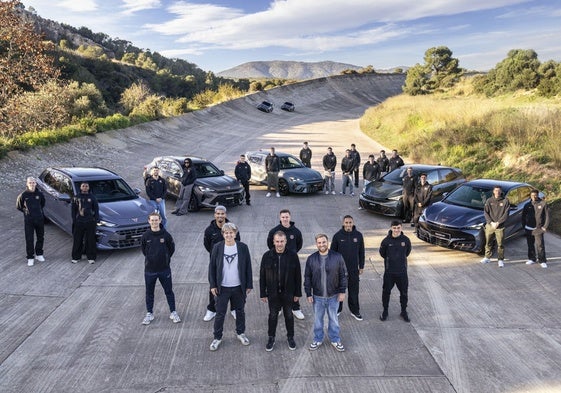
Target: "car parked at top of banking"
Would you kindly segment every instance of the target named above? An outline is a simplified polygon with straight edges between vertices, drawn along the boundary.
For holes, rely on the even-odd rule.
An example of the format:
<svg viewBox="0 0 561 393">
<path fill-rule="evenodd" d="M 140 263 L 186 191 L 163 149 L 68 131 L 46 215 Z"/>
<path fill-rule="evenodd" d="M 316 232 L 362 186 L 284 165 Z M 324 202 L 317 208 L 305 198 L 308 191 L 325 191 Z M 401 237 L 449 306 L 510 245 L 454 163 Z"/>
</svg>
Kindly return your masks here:
<svg viewBox="0 0 561 393">
<path fill-rule="evenodd" d="M 256 108 L 264 112 L 269 113 L 273 111 L 274 107 L 274 105 L 270 102 L 266 101 L 262 101 Z"/>
<path fill-rule="evenodd" d="M 287 101 L 282 104 L 281 109 L 285 111 L 292 112 L 295 110 L 295 105 L 292 103 Z"/>
<path fill-rule="evenodd" d="M 505 239 L 511 238 L 524 232 L 521 222 L 521 217 L 524 205 L 530 200 L 530 191 L 534 188 L 526 183 L 485 179 L 479 179 L 464 183 L 446 196 L 443 200 L 426 208 L 419 220 L 418 237 L 426 242 L 449 248 L 479 253 L 483 252 L 485 245 L 484 225 L 485 227 L 484 207 L 486 200 L 491 197 L 494 186 L 500 186 L 503 192 L 510 202 L 509 216 L 505 225 Z"/>
<path fill-rule="evenodd" d="M 47 168 L 41 173 L 37 181 L 37 188 L 44 193 L 46 201 L 44 212 L 45 217 L 66 232 L 72 234 L 71 200 L 80 192 L 80 185 L 84 182 L 89 183 L 90 190 L 98 200 L 100 220 L 97 225 L 96 234 L 97 249 L 118 249 L 139 246 L 141 237 L 149 229 L 148 215 L 154 208 L 143 198 L 139 196 L 140 190 L 131 188 L 120 176 L 113 172 L 102 168 L 60 167 L 58 168 Z"/>
<path fill-rule="evenodd" d="M 291 193 L 314 193 L 323 189 L 323 178 L 320 172 L 305 166 L 299 159 L 292 155 L 280 152 L 274 152 L 278 156 L 280 161 L 279 182 L 279 192 L 282 196 Z M 251 182 L 255 184 L 267 184 L 267 173 L 265 167 L 265 160 L 269 152 L 260 150 L 259 151 L 247 152 L 246 157 L 252 169 L 252 173 Z"/>
<path fill-rule="evenodd" d="M 405 165 L 390 172 L 378 180 L 369 183 L 359 197 L 359 205 L 363 208 L 372 212 L 389 216 L 400 217 L 404 217 L 403 206 L 403 178 L 406 174 L 407 167 L 412 167 L 414 176 L 418 178 L 421 173 L 427 173 L 427 182 L 433 186 L 431 203 L 439 200 L 443 198 L 443 194 L 452 190 L 466 181 L 466 180 L 460 169 L 446 166 L 417 164 Z"/>
<path fill-rule="evenodd" d="M 177 198 L 179 194 L 181 186 L 181 178 L 183 174 L 183 164 L 186 158 L 190 158 L 197 175 L 197 179 L 194 184 L 191 199 L 188 206 L 188 211 L 197 211 L 204 207 L 213 208 L 217 205 L 234 206 L 242 204 L 245 194 L 243 187 L 237 180 L 230 176 L 224 174 L 224 171 L 218 168 L 211 162 L 199 157 L 189 156 L 163 156 L 154 158 L 150 163 L 144 166 L 143 178 L 146 179 L 150 174 L 150 170 L 156 166 L 160 169 L 160 176 L 165 179 L 167 186 L 167 194 Z"/>
</svg>

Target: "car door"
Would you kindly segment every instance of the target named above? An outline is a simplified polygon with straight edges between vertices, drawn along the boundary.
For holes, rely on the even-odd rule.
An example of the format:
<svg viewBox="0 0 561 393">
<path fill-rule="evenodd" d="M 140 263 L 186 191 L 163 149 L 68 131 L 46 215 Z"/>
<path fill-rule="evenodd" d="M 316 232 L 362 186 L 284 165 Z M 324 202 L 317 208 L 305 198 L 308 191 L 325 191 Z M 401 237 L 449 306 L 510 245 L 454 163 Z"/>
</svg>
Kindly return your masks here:
<svg viewBox="0 0 561 393">
<path fill-rule="evenodd" d="M 166 177 L 168 192 L 178 198 L 180 192 L 181 186 L 181 178 L 183 174 L 183 169 L 180 165 L 176 160 L 167 159 L 165 160 L 166 172 Z"/>
<path fill-rule="evenodd" d="M 258 183 L 265 182 L 267 178 L 267 174 L 265 168 L 265 156 L 261 154 L 254 155 L 249 155 L 249 164 L 251 167 L 251 172 L 252 176 L 251 177 L 252 181 Z"/>
<path fill-rule="evenodd" d="M 522 185 L 509 190 L 506 196 L 508 198 L 510 205 L 509 216 L 505 225 L 505 237 L 512 237 L 523 230 L 521 219 L 524 206 L 530 199 L 530 195 L 531 187 L 527 185 Z"/>
<path fill-rule="evenodd" d="M 45 215 L 52 221 L 68 233 L 72 233 L 71 201 L 75 194 L 72 185 L 71 178 L 56 170 L 52 169 L 47 171 L 42 178 L 42 189 L 43 187 L 46 201 L 45 208 Z"/>
<path fill-rule="evenodd" d="M 436 186 L 433 185 L 433 189 L 432 202 L 440 201 L 445 193 L 452 191 L 457 185 L 456 181 L 458 177 L 458 173 L 450 168 L 442 168 L 438 170 L 438 178 Z"/>
</svg>

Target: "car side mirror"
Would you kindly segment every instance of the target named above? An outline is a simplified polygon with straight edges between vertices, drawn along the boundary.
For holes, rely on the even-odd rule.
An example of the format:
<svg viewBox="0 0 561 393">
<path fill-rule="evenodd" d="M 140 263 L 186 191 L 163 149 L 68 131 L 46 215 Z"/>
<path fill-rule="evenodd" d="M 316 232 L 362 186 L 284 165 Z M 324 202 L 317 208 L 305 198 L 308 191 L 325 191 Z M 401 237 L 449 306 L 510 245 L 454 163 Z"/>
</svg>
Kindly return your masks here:
<svg viewBox="0 0 561 393">
<path fill-rule="evenodd" d="M 136 195 L 140 195 L 141 191 L 140 189 L 136 188 L 134 188 L 133 191 Z"/>
<path fill-rule="evenodd" d="M 222 170 L 219 171 L 220 175 L 224 175 L 224 171 Z"/>
<path fill-rule="evenodd" d="M 71 202 L 71 198 L 70 195 L 66 194 L 60 194 L 58 198 L 60 201 L 64 202 L 69 203 Z"/>
<path fill-rule="evenodd" d="M 178 173 L 174 173 L 173 176 L 174 178 L 179 179 L 181 178 L 180 174 Z"/>
</svg>

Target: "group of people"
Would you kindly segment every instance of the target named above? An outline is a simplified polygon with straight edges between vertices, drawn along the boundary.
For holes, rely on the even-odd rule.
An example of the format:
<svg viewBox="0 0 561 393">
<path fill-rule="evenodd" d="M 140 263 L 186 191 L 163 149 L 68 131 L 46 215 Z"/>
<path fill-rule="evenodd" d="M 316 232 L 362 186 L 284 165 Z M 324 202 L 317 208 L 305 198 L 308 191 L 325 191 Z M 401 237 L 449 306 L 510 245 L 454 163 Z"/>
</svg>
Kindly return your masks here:
<svg viewBox="0 0 561 393">
<path fill-rule="evenodd" d="M 299 304 L 303 292 L 314 311 L 314 338 L 308 349 L 315 350 L 324 342 L 324 317 L 327 312 L 328 320 L 327 336 L 330 342 L 337 351 L 344 351 L 338 318 L 348 291 L 348 306 L 352 316 L 359 321 L 363 320 L 360 310 L 359 297 L 359 276 L 363 273 L 365 261 L 365 249 L 363 234 L 355 228 L 353 217 L 346 215 L 343 219 L 342 228 L 335 233 L 330 244 L 328 236 L 322 233 L 315 235 L 316 251 L 307 258 L 303 275 L 298 254 L 303 244 L 302 234 L 291 219 L 291 212 L 283 208 L 279 213 L 279 224 L 270 230 L 267 239 L 267 250 L 262 256 L 259 271 L 259 297 L 269 308 L 266 351 L 272 351 L 274 347 L 279 316 L 283 314 L 286 329 L 288 349 L 297 349 L 294 337 L 294 318 L 305 319 Z M 245 302 L 253 287 L 251 256 L 248 246 L 241 241 L 238 227 L 227 219 L 227 209 L 223 206 L 216 206 L 214 213 L 214 218 L 204 232 L 204 247 L 209 253 L 208 277 L 210 290 L 209 300 L 203 320 L 208 322 L 214 320 L 212 341 L 209 347 L 210 351 L 216 351 L 222 342 L 224 323 L 229 305 L 236 322 L 236 336 L 242 345 L 249 345 L 250 341 L 246 335 Z M 146 314 L 142 323 L 148 326 L 154 318 L 153 310 L 155 282 L 159 280 L 164 290 L 170 311 L 170 318 L 174 323 L 181 322 L 175 307 L 175 298 L 172 288 L 170 261 L 175 249 L 173 239 L 163 226 L 160 215 L 154 211 L 149 218 L 150 228 L 141 239 L 142 251 L 145 256 Z M 385 269 L 382 300 L 383 310 L 379 317 L 383 322 L 387 319 L 391 288 L 396 284 L 400 292 L 401 316 L 408 323 L 407 306 L 407 258 L 411 250 L 411 243 L 401 230 L 401 222 L 395 221 L 380 247 L 380 254 L 383 258 Z"/>
</svg>

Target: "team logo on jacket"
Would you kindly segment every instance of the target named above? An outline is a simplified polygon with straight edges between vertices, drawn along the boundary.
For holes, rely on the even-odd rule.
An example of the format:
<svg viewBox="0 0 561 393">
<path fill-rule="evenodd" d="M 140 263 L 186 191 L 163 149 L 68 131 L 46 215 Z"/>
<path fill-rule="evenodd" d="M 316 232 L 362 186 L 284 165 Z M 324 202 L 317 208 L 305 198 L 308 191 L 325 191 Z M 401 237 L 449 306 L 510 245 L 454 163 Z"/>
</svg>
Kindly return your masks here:
<svg viewBox="0 0 561 393">
<path fill-rule="evenodd" d="M 353 242 L 357 243 L 358 241 L 358 239 L 357 238 L 353 238 Z"/>
<path fill-rule="evenodd" d="M 91 198 L 88 198 L 87 201 L 90 202 L 91 202 Z"/>
<path fill-rule="evenodd" d="M 35 196 L 35 199 L 39 199 L 39 196 Z"/>
<path fill-rule="evenodd" d="M 404 247 L 405 247 L 405 242 L 401 242 L 401 246 Z"/>
<path fill-rule="evenodd" d="M 543 206 L 538 206 L 538 209 L 541 209 L 542 207 Z"/>
<path fill-rule="evenodd" d="M 165 239 L 164 238 L 160 238 L 160 243 L 164 243 Z"/>
<path fill-rule="evenodd" d="M 501 202 L 500 204 L 499 202 L 499 206 L 503 207 L 501 206 L 505 205 Z"/>
<path fill-rule="evenodd" d="M 290 239 L 292 240 L 296 237 L 294 235 L 290 235 Z"/>
</svg>

